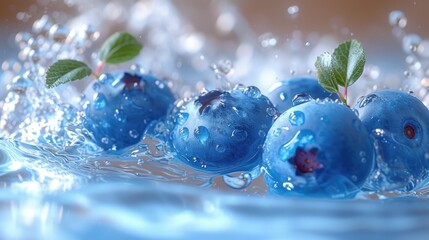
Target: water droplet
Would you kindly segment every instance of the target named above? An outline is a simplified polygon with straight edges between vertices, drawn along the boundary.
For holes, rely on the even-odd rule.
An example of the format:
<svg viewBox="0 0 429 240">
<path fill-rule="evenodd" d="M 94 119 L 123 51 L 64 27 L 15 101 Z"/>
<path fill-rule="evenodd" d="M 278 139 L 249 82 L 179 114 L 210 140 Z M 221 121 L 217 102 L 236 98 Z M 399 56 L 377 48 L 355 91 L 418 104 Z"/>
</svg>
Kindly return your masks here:
<svg viewBox="0 0 429 240">
<path fill-rule="evenodd" d="M 37 49 L 33 49 L 29 52 L 28 56 L 31 61 L 35 63 L 38 63 L 41 59 L 40 51 Z"/>
<path fill-rule="evenodd" d="M 26 91 L 28 87 L 29 87 L 32 85 L 32 81 L 28 79 L 23 76 L 16 76 L 12 81 L 11 90 L 18 93 L 22 93 Z"/>
<path fill-rule="evenodd" d="M 139 132 L 137 130 L 133 129 L 129 131 L 130 138 L 131 137 L 137 139 L 139 136 Z"/>
<path fill-rule="evenodd" d="M 266 109 L 266 111 L 268 115 L 268 116 L 272 117 L 276 115 L 277 113 L 277 109 L 273 108 L 270 108 L 270 107 Z"/>
<path fill-rule="evenodd" d="M 236 140 L 238 141 L 242 141 L 246 140 L 248 136 L 248 132 L 245 130 L 241 128 L 235 128 L 232 132 L 231 137 Z"/>
<path fill-rule="evenodd" d="M 383 129 L 377 128 L 372 131 L 375 136 L 379 137 L 383 137 L 385 135 L 385 131 Z"/>
<path fill-rule="evenodd" d="M 203 126 L 198 126 L 194 131 L 194 136 L 203 144 L 208 140 L 209 136 L 209 132 L 207 128 Z"/>
<path fill-rule="evenodd" d="M 36 34 L 47 35 L 52 25 L 52 23 L 50 19 L 46 14 L 39 19 L 34 22 L 32 28 L 34 33 Z"/>
<path fill-rule="evenodd" d="M 249 186 L 252 181 L 250 174 L 244 173 L 243 175 L 243 173 L 238 176 L 235 176 L 231 174 L 223 176 L 223 181 L 224 179 L 225 184 L 234 189 L 242 189 L 248 186 Z"/>
<path fill-rule="evenodd" d="M 243 91 L 243 93 L 249 97 L 253 98 L 257 98 L 261 97 L 261 93 L 259 89 L 257 87 L 253 86 L 250 86 L 246 88 Z"/>
<path fill-rule="evenodd" d="M 181 125 L 185 124 L 189 117 L 189 113 L 183 112 L 179 112 L 177 115 L 177 116 L 176 120 L 179 125 Z"/>
<path fill-rule="evenodd" d="M 282 129 L 280 128 L 278 128 L 274 130 L 273 135 L 276 137 L 280 136 L 282 131 Z"/>
<path fill-rule="evenodd" d="M 424 156 L 426 160 L 429 160 L 429 152 L 426 152 Z"/>
<path fill-rule="evenodd" d="M 226 149 L 224 145 L 220 144 L 217 144 L 215 148 L 217 152 L 221 153 L 225 152 Z"/>
<path fill-rule="evenodd" d="M 102 143 L 108 145 L 110 141 L 108 137 L 102 137 L 101 140 Z"/>
<path fill-rule="evenodd" d="M 407 19 L 406 17 L 402 11 L 394 10 L 396 11 L 392 11 L 389 15 L 389 21 L 390 25 L 394 27 L 405 28 L 407 24 Z"/>
<path fill-rule="evenodd" d="M 101 93 L 97 93 L 95 96 L 93 103 L 94 107 L 96 110 L 100 110 L 104 109 L 104 108 L 106 105 L 107 100 L 106 99 L 105 95 Z"/>
<path fill-rule="evenodd" d="M 259 130 L 258 135 L 261 137 L 265 137 L 266 135 L 265 131 L 263 130 Z"/>
<path fill-rule="evenodd" d="M 101 85 L 97 82 L 93 84 L 92 87 L 92 88 L 95 92 L 99 92 L 101 88 Z"/>
<path fill-rule="evenodd" d="M 373 100 L 378 98 L 378 96 L 374 94 L 370 94 L 366 96 L 361 98 L 357 101 L 359 101 L 359 106 L 360 108 L 364 107 L 373 101 Z"/>
<path fill-rule="evenodd" d="M 305 122 L 305 114 L 303 112 L 299 111 L 293 111 L 289 116 L 289 121 L 292 125 L 296 126 L 300 126 L 304 124 Z"/>
<path fill-rule="evenodd" d="M 277 45 L 277 40 L 272 33 L 268 32 L 269 33 L 265 33 L 259 36 L 259 40 L 262 47 L 266 48 L 271 47 L 273 47 Z"/>
<path fill-rule="evenodd" d="M 358 179 L 356 175 L 352 175 L 350 178 L 353 182 L 357 182 Z"/>
<path fill-rule="evenodd" d="M 290 182 L 285 182 L 281 185 L 287 190 L 290 191 L 294 189 L 294 185 Z"/>
<path fill-rule="evenodd" d="M 283 92 L 282 91 L 279 95 L 280 100 L 285 101 L 287 100 L 287 94 Z"/>
<path fill-rule="evenodd" d="M 292 101 L 294 107 L 295 106 L 296 106 L 310 101 L 314 99 L 308 94 L 306 93 L 300 93 L 295 95 Z"/>
<path fill-rule="evenodd" d="M 115 109 L 114 117 L 115 117 L 117 121 L 121 122 L 125 122 L 126 118 L 126 115 L 124 111 L 120 109 Z"/>
</svg>

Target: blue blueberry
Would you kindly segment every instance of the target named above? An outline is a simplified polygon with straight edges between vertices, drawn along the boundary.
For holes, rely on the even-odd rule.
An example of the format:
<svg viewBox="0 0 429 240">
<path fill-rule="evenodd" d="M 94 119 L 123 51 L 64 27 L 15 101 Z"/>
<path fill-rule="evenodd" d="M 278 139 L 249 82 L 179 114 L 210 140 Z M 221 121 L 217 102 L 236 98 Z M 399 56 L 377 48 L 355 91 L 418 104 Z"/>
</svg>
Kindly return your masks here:
<svg viewBox="0 0 429 240">
<path fill-rule="evenodd" d="M 397 90 L 380 90 L 360 98 L 354 107 L 357 111 L 362 122 L 375 139 L 378 151 L 377 170 L 374 175 L 370 180 L 370 188 L 378 190 L 395 190 L 408 191 L 413 189 L 420 183 L 426 179 L 429 171 L 429 111 L 420 100 L 410 94 Z"/>
<path fill-rule="evenodd" d="M 264 145 L 263 158 L 263 165 L 266 173 L 265 178 L 270 191 L 282 195 L 310 197 L 341 198 L 353 197 L 360 189 L 373 169 L 375 156 L 375 150 L 370 137 L 365 128 L 353 111 L 339 103 L 327 100 L 323 101 L 310 100 L 299 105 L 294 106 L 279 116 L 269 131 Z"/>
<path fill-rule="evenodd" d="M 306 77 L 296 77 L 275 83 L 274 85 L 270 87 L 269 92 L 267 96 L 272 102 L 281 114 L 293 106 L 293 100 L 296 95 L 303 93 L 309 95 L 314 99 L 321 98 L 319 99 L 329 98 L 333 100 L 340 100 L 337 94 L 328 92 L 319 84 L 317 79 Z"/>
<path fill-rule="evenodd" d="M 175 124 L 171 137 L 171 141 L 179 159 L 194 168 L 207 173 L 220 174 L 250 170 L 260 164 L 262 148 L 266 133 L 276 117 L 277 111 L 268 99 L 255 87 L 250 87 L 243 89 L 236 89 L 229 91 L 214 90 L 200 96 L 186 104 L 177 114 Z"/>
<path fill-rule="evenodd" d="M 166 83 L 152 76 L 135 73 L 125 72 L 126 73 L 106 74 L 99 77 L 101 78 L 86 89 L 85 94 L 89 100 L 85 107 L 85 114 L 83 122 L 84 127 L 90 132 L 94 141 L 101 147 L 105 149 L 120 149 L 135 144 L 140 141 L 145 130 L 149 123 L 164 117 L 174 104 L 175 98 Z"/>
</svg>

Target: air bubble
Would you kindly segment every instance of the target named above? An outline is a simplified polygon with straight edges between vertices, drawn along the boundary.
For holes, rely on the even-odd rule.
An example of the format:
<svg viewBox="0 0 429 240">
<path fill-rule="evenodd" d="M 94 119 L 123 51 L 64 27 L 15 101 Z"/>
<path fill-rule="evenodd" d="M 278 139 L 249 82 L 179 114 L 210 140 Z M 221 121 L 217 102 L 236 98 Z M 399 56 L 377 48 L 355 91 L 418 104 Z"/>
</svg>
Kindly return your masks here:
<svg viewBox="0 0 429 240">
<path fill-rule="evenodd" d="M 261 93 L 259 89 L 257 87 L 253 86 L 248 86 L 250 87 L 245 88 L 243 92 L 243 93 L 249 97 L 253 98 L 257 98 L 261 97 Z"/>
<path fill-rule="evenodd" d="M 299 105 L 310 101 L 314 99 L 308 94 L 306 93 L 300 93 L 295 95 L 292 101 L 293 105 L 293 106 L 297 106 Z"/>
<path fill-rule="evenodd" d="M 406 17 L 402 11 L 394 10 L 396 11 L 392 11 L 389 15 L 389 21 L 390 25 L 394 27 L 405 28 L 407 24 L 407 19 Z"/>
<path fill-rule="evenodd" d="M 207 128 L 203 126 L 198 126 L 194 131 L 194 136 L 201 142 L 199 143 L 205 144 L 209 137 L 209 132 Z"/>
<path fill-rule="evenodd" d="M 300 126 L 304 124 L 305 122 L 305 114 L 303 112 L 299 111 L 293 111 L 289 116 L 289 121 L 292 125 L 296 126 Z"/>
<path fill-rule="evenodd" d="M 246 140 L 246 139 L 248 136 L 248 132 L 246 130 L 239 128 L 235 128 L 232 133 L 231 136 L 234 139 L 238 141 L 242 141 Z"/>
<path fill-rule="evenodd" d="M 105 95 L 101 93 L 97 93 L 99 94 L 96 94 L 93 104 L 94 104 L 94 108 L 97 110 L 101 110 L 105 108 L 107 100 L 106 99 Z"/>
<path fill-rule="evenodd" d="M 185 127 L 181 127 L 179 131 L 180 131 L 179 133 L 183 141 L 184 139 L 184 141 L 188 140 L 189 136 L 189 129 Z"/>
</svg>

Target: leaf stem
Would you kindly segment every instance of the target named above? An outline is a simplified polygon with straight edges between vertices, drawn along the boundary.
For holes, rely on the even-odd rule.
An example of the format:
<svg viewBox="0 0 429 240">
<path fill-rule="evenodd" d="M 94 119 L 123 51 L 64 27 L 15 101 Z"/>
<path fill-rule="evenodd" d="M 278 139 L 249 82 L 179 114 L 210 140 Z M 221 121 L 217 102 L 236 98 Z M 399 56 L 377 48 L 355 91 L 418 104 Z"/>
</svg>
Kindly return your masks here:
<svg viewBox="0 0 429 240">
<path fill-rule="evenodd" d="M 95 76 L 99 76 L 101 73 L 102 69 L 104 65 L 104 62 L 100 61 L 98 64 L 97 69 L 95 73 Z"/>
<path fill-rule="evenodd" d="M 347 98 L 342 94 L 341 93 L 339 90 L 337 93 L 344 105 L 346 105 L 348 108 L 349 106 L 347 103 Z"/>
</svg>

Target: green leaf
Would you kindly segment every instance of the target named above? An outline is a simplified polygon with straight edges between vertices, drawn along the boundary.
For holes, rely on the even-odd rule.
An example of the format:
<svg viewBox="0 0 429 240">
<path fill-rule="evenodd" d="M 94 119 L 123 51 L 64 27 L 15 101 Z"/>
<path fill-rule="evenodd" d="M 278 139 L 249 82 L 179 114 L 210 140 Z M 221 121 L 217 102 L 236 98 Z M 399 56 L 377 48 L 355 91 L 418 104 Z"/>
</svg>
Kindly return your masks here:
<svg viewBox="0 0 429 240">
<path fill-rule="evenodd" d="M 122 32 L 117 32 L 108 38 L 103 44 L 100 53 L 100 60 L 108 64 L 116 64 L 124 62 L 132 59 L 138 55 L 143 47 L 141 43 L 136 40 L 133 36 L 128 33 Z"/>
<path fill-rule="evenodd" d="M 92 73 L 91 69 L 84 63 L 79 61 L 73 60 L 59 60 L 49 67 L 46 73 L 46 84 L 48 88 L 52 88 L 65 83 L 81 79 L 88 76 Z"/>
<path fill-rule="evenodd" d="M 364 50 L 361 43 L 354 39 L 342 43 L 335 49 L 333 54 L 331 63 L 334 76 L 336 81 L 338 85 L 345 87 L 351 86 L 354 82 L 356 82 L 363 72 L 365 63 L 365 55 Z"/>
<path fill-rule="evenodd" d="M 324 53 L 318 57 L 316 61 L 315 66 L 317 70 L 317 75 L 319 82 L 327 91 L 335 93 L 338 92 L 338 87 L 333 74 L 332 69 L 331 63 L 332 57 L 329 53 Z"/>
</svg>

